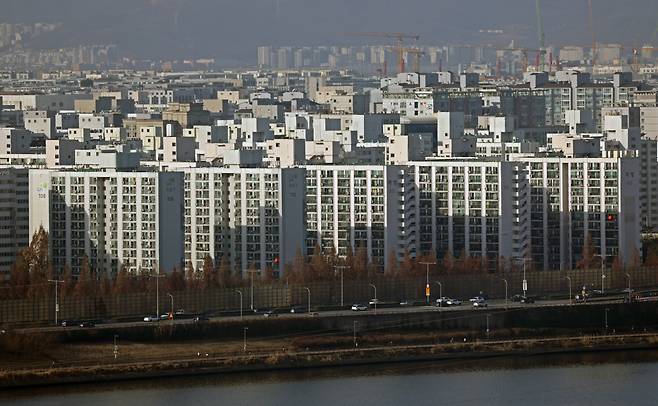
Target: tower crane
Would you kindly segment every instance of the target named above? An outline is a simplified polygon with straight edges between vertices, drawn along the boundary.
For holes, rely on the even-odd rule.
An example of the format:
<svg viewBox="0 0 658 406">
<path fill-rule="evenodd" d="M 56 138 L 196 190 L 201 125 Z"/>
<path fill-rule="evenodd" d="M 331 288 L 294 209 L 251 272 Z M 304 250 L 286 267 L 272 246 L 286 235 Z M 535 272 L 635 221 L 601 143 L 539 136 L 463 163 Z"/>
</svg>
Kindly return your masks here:
<svg viewBox="0 0 658 406">
<path fill-rule="evenodd" d="M 357 37 L 375 37 L 393 39 L 396 41 L 396 46 L 393 48 L 397 54 L 398 64 L 398 68 L 400 73 L 404 72 L 405 68 L 404 57 L 404 52 L 409 52 L 404 47 L 404 40 L 410 39 L 417 42 L 420 38 L 420 35 L 416 34 L 408 34 L 396 32 L 351 32 L 349 33 L 345 33 L 345 35 Z"/>
<path fill-rule="evenodd" d="M 545 34 L 543 26 L 543 22 L 541 13 L 541 9 L 540 0 L 536 0 L 536 9 L 537 27 L 539 46 L 540 50 L 545 50 L 546 47 L 545 42 Z M 539 54 L 540 63 L 537 64 L 539 69 L 543 70 L 545 66 L 545 51 Z"/>
</svg>

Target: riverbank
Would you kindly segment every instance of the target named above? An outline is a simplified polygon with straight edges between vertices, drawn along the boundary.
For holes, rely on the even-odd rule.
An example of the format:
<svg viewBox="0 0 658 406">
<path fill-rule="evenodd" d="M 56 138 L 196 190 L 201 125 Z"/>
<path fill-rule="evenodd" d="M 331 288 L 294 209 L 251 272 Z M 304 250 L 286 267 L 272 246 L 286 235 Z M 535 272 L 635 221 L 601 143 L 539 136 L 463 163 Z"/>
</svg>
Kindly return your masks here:
<svg viewBox="0 0 658 406">
<path fill-rule="evenodd" d="M 247 352 L 239 355 L 221 356 L 199 353 L 195 357 L 145 362 L 129 362 L 111 361 L 89 365 L 53 366 L 49 368 L 14 368 L 0 371 L 0 388 L 10 388 L 67 384 L 92 383 L 195 375 L 295 369 L 384 364 L 407 362 L 445 361 L 489 359 L 500 357 L 636 350 L 653 350 L 658 348 L 658 334 L 649 333 L 645 334 L 631 334 L 510 340 L 457 342 L 429 345 L 397 345 L 312 351 L 287 351 L 283 349 L 264 353 Z"/>
</svg>

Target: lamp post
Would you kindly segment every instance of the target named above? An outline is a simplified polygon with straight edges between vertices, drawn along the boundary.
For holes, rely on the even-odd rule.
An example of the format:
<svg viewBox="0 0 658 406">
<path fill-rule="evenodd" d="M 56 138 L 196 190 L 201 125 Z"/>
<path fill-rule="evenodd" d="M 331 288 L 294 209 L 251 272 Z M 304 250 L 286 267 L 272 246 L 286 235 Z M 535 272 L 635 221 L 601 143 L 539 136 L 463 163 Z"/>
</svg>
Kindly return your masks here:
<svg viewBox="0 0 658 406">
<path fill-rule="evenodd" d="M 529 258 L 521 257 L 516 257 L 517 260 L 522 260 L 523 262 L 523 279 L 522 284 L 523 296 L 527 298 L 528 282 L 527 284 L 526 271 L 526 265 L 527 261 L 531 261 L 533 259 Z"/>
<path fill-rule="evenodd" d="M 254 309 L 254 274 L 258 272 L 257 270 L 247 270 L 247 272 L 251 274 L 250 293 L 250 307 L 253 312 Z"/>
<path fill-rule="evenodd" d="M 502 280 L 505 284 L 505 306 L 507 309 L 508 305 L 508 282 L 505 278 L 501 278 Z"/>
<path fill-rule="evenodd" d="M 603 254 L 596 254 L 592 256 L 595 257 L 601 258 L 601 293 L 604 294 L 605 292 L 605 277 L 606 279 L 605 272 L 605 264 L 606 258 L 611 255 Z"/>
<path fill-rule="evenodd" d="M 430 293 L 429 272 L 429 266 L 432 265 L 436 265 L 436 262 L 419 262 L 419 264 L 427 266 L 426 267 L 426 304 L 429 304 L 430 300 Z"/>
<path fill-rule="evenodd" d="M 337 265 L 336 267 L 335 265 L 335 270 L 340 270 L 341 280 L 341 289 L 340 304 L 342 308 L 344 305 L 344 269 L 348 267 L 344 265 Z"/>
<path fill-rule="evenodd" d="M 631 298 L 631 275 L 627 271 L 626 276 L 628 280 L 628 300 L 630 304 Z"/>
<path fill-rule="evenodd" d="M 375 285 L 374 284 L 370 284 L 368 285 L 374 289 L 374 303 L 375 315 L 377 311 L 377 289 Z"/>
<path fill-rule="evenodd" d="M 606 335 L 608 331 L 608 313 L 610 309 L 609 308 L 605 308 L 605 317 L 604 321 L 605 329 Z"/>
<path fill-rule="evenodd" d="M 156 274 L 152 276 L 156 281 L 156 316 L 158 321 L 160 320 L 159 301 L 159 279 L 167 276 L 159 273 L 159 267 L 157 268 L 157 272 Z"/>
<path fill-rule="evenodd" d="M 442 283 L 439 281 L 435 281 L 435 283 L 439 285 L 439 298 L 443 297 L 442 294 Z"/>
<path fill-rule="evenodd" d="M 571 305 L 573 303 L 572 296 L 572 281 L 571 277 L 567 276 L 565 277 L 568 282 L 569 294 L 569 301 Z"/>
<path fill-rule="evenodd" d="M 47 281 L 51 282 L 55 284 L 55 325 L 59 324 L 58 323 L 59 304 L 58 299 L 58 287 L 60 283 L 64 283 L 64 281 L 58 280 L 49 280 Z"/>
<path fill-rule="evenodd" d="M 311 292 L 309 288 L 307 287 L 302 287 L 307 291 L 308 295 L 308 313 L 310 316 L 311 312 Z"/>
<path fill-rule="evenodd" d="M 174 312 L 174 298 L 172 294 L 168 293 L 167 292 L 167 296 L 169 296 L 171 300 L 171 317 L 173 320 Z"/>
<path fill-rule="evenodd" d="M 243 295 L 241 291 L 239 290 L 235 290 L 235 292 L 239 294 L 240 300 L 240 317 L 242 320 L 243 316 Z"/>
</svg>

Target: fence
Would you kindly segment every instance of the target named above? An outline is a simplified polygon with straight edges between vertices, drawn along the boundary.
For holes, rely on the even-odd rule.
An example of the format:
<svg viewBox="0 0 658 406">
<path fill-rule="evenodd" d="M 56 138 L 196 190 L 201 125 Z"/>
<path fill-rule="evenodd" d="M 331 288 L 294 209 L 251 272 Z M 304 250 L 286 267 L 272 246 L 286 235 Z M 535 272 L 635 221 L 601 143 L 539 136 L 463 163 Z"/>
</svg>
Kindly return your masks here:
<svg viewBox="0 0 658 406">
<path fill-rule="evenodd" d="M 270 308 L 283 308 L 295 305 L 306 305 L 310 297 L 312 307 L 348 305 L 366 301 L 375 297 L 384 302 L 407 300 L 425 300 L 425 290 L 426 278 L 398 279 L 378 278 L 373 280 L 317 282 L 303 286 L 278 283 L 270 285 L 254 285 L 252 295 L 250 286 L 240 288 L 171 292 L 173 299 L 165 292 L 160 292 L 159 297 L 153 292 L 147 292 L 114 296 L 81 298 L 65 297 L 59 300 L 58 320 L 73 319 L 128 319 L 163 313 L 182 308 L 188 313 L 212 313 L 244 310 Z M 629 280 L 633 289 L 658 288 L 658 271 L 651 269 L 641 269 L 629 271 L 604 271 L 605 279 L 600 269 L 585 270 L 530 272 L 526 274 L 529 295 L 568 295 L 570 286 L 574 295 L 585 285 L 600 289 L 603 282 L 605 290 L 621 290 L 628 286 Z M 523 272 L 495 274 L 430 274 L 431 298 L 436 299 L 440 293 L 448 297 L 466 298 L 483 293 L 492 298 L 503 298 L 505 294 L 505 281 L 507 281 L 509 296 L 522 292 Z M 0 300 L 0 324 L 39 323 L 53 322 L 55 315 L 54 288 L 52 295 L 38 300 L 26 299 Z"/>
</svg>

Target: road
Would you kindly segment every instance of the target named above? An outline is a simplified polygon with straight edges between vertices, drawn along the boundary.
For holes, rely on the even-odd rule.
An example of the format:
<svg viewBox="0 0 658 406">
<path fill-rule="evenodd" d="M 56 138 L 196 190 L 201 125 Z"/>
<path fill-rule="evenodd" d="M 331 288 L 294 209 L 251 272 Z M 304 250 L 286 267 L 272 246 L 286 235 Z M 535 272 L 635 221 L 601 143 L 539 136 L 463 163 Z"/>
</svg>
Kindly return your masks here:
<svg viewBox="0 0 658 406">
<path fill-rule="evenodd" d="M 387 315 L 412 313 L 439 312 L 449 312 L 466 311 L 479 312 L 495 310 L 517 310 L 527 308 L 569 306 L 585 306 L 593 304 L 618 303 L 624 299 L 624 295 L 609 296 L 585 303 L 570 303 L 569 299 L 559 300 L 543 300 L 530 304 L 525 304 L 499 299 L 487 301 L 487 308 L 476 308 L 469 302 L 465 300 L 461 306 L 441 307 L 424 305 L 418 306 L 391 306 L 397 304 L 384 303 L 378 308 L 372 306 L 366 311 L 339 310 L 305 313 L 278 313 L 267 316 L 274 319 L 283 319 L 317 317 L 351 317 L 357 315 Z M 52 326 L 17 329 L 14 331 L 27 333 L 36 332 L 58 332 L 64 329 L 71 330 L 81 329 L 88 330 L 96 330 L 126 328 L 150 325 L 176 325 L 193 324 L 194 320 L 190 315 L 185 318 L 150 322 L 137 321 L 108 323 L 98 323 L 93 327 L 83 327 L 74 326 L 70 327 Z M 241 320 L 241 316 L 232 316 L 210 317 L 206 322 L 227 322 Z M 263 313 L 255 313 L 248 309 L 243 313 L 243 319 L 249 320 L 266 317 Z"/>
</svg>

